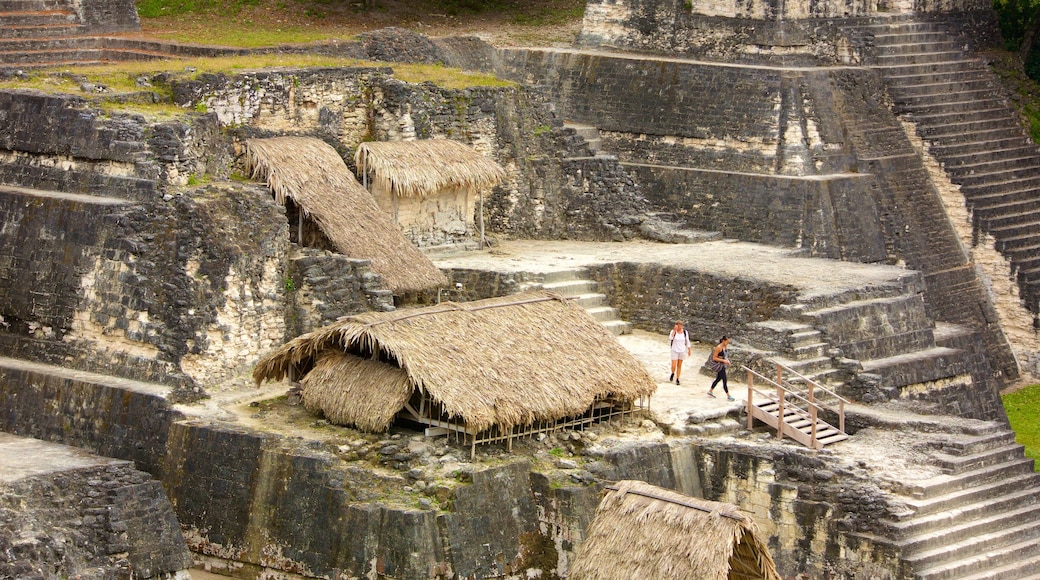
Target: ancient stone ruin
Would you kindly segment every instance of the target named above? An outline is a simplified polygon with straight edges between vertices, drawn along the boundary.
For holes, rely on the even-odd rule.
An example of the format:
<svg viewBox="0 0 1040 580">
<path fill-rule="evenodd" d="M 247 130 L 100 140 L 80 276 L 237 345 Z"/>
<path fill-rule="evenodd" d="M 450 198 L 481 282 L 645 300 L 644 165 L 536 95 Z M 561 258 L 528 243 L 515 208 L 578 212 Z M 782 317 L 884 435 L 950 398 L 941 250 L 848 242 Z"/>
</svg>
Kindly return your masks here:
<svg viewBox="0 0 1040 580">
<path fill-rule="evenodd" d="M 95 85 L 52 94 L 25 88 L 0 89 L 0 465 L 0 577 L 183 577 L 190 566 L 240 578 L 568 578 L 607 487 L 627 479 L 740 508 L 784 578 L 1026 578 L 1040 573 L 1040 481 L 1009 427 L 997 392 L 1019 377 L 1040 374 L 1040 196 L 1040 157 L 981 57 L 998 37 L 989 4 L 979 1 L 726 3 L 713 1 L 589 0 L 579 40 L 570 48 L 495 48 L 475 38 L 430 38 L 394 28 L 310 51 L 382 61 L 381 65 L 145 76 L 134 93 L 113 96 Z M 596 334 L 637 352 L 680 318 L 703 348 L 732 335 L 731 404 L 667 383 L 645 355 L 658 389 L 645 414 L 481 445 L 455 443 L 393 411 L 386 434 L 346 427 L 308 410 L 294 382 L 257 387 L 250 376 L 257 362 L 298 336 L 328 328 L 345 316 L 380 317 L 438 303 L 462 304 L 539 290 L 570 297 L 619 336 Z M 421 226 L 410 241 L 393 229 L 392 210 L 369 198 L 355 154 L 361 144 L 415 140 L 458 141 L 502 168 L 477 205 L 467 192 L 460 229 Z M 137 25 L 129 2 L 21 4 L 4 15 L 5 79 L 18 79 L 32 65 L 236 52 L 103 37 Z M 423 62 L 494 73 L 512 85 L 450 89 L 396 78 L 396 62 Z M 161 116 L 131 104 L 168 99 L 179 109 Z M 416 373 L 399 373 L 403 392 L 424 401 Z M 703 383 L 696 354 L 682 385 Z M 824 447 L 824 424 L 849 436 Z M 492 248 L 472 244 L 480 220 Z M 470 382 L 492 381 L 493 368 Z"/>
</svg>

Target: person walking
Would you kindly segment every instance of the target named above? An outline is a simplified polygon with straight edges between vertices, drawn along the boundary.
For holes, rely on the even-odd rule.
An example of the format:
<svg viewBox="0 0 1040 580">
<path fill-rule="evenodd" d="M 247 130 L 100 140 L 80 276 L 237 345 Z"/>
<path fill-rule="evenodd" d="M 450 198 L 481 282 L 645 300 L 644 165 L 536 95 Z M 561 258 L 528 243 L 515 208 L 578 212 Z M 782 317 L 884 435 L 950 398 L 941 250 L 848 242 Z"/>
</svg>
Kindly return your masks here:
<svg viewBox="0 0 1040 580">
<path fill-rule="evenodd" d="M 727 348 L 730 340 L 727 336 L 723 336 L 719 342 L 714 348 L 708 362 L 709 367 L 716 372 L 716 376 L 707 393 L 710 397 L 715 398 L 713 391 L 717 384 L 721 381 L 728 400 L 733 402 L 734 398 L 729 394 L 727 381 L 726 368 L 732 364 L 728 359 Z"/>
<path fill-rule="evenodd" d="M 683 327 L 683 322 L 677 321 L 669 334 L 671 359 L 671 374 L 669 378 L 670 383 L 673 379 L 676 385 L 680 385 L 680 378 L 683 361 L 691 354 L 692 348 L 688 333 Z"/>
</svg>

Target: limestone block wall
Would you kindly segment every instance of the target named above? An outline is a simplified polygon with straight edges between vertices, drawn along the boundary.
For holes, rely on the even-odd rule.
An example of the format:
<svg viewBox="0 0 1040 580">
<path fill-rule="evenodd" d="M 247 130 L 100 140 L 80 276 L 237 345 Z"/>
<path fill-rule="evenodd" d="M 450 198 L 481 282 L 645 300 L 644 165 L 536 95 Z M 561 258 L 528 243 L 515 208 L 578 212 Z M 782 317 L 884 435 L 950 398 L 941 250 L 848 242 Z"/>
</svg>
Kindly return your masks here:
<svg viewBox="0 0 1040 580">
<path fill-rule="evenodd" d="M 78 445 L 120 459 L 131 459 L 162 482 L 195 558 L 214 570 L 243 576 L 346 577 L 386 576 L 406 580 L 448 577 L 496 578 L 564 576 L 599 501 L 600 485 L 619 479 L 638 479 L 711 499 L 736 502 L 750 510 L 767 538 L 784 575 L 818 575 L 832 565 L 855 569 L 853 556 L 866 558 L 870 553 L 843 544 L 842 530 L 870 531 L 870 524 L 886 506 L 884 497 L 852 475 L 830 464 L 826 456 L 771 450 L 769 446 L 677 439 L 671 441 L 601 440 L 596 445 L 584 442 L 580 469 L 551 474 L 521 459 L 462 466 L 455 479 L 433 479 L 418 487 L 425 463 L 406 438 L 361 443 L 365 449 L 338 443 L 335 435 L 317 430 L 307 437 L 291 437 L 255 430 L 232 422 L 186 417 L 171 409 L 158 387 L 150 391 L 110 379 L 89 381 L 80 372 L 54 377 L 55 370 L 7 360 L 0 365 L 0 401 L 4 406 L 2 430 L 21 429 L 38 438 Z M 135 488 L 133 497 L 147 500 L 151 487 Z"/>
<path fill-rule="evenodd" d="M 296 336 L 335 322 L 339 317 L 370 311 L 387 311 L 395 309 L 393 293 L 383 288 L 380 276 L 370 270 L 370 261 L 351 259 L 342 255 L 311 249 L 304 249 L 291 257 L 292 265 L 284 284 L 289 294 L 289 312 L 287 316 L 287 336 Z"/>
<path fill-rule="evenodd" d="M 85 28 L 84 33 L 92 34 L 136 31 L 140 29 L 140 23 L 135 3 L 129 0 L 72 0 L 71 3 L 79 18 L 80 22 Z"/>
<path fill-rule="evenodd" d="M 860 21 L 903 14 L 928 15 L 944 18 L 964 18 L 966 14 L 990 13 L 990 5 L 982 0 L 873 0 L 801 2 L 782 2 L 771 0 L 755 2 L 701 0 L 660 2 L 653 0 L 588 0 L 577 44 L 584 46 L 607 46 L 670 54 L 678 53 L 715 60 L 757 62 L 837 64 L 857 62 L 861 56 L 848 40 L 843 26 Z M 986 17 L 968 16 L 975 21 Z"/>
<path fill-rule="evenodd" d="M 82 98 L 65 95 L 50 95 L 28 90 L 0 91 L 0 158 L 5 162 L 0 168 L 0 183 L 73 193 L 147 201 L 153 201 L 170 186 L 185 185 L 191 177 L 201 178 L 206 173 L 226 176 L 228 172 L 229 148 L 218 132 L 217 117 L 187 113 L 179 120 L 167 122 L 151 122 L 141 116 L 116 113 L 109 114 L 92 107 Z"/>
<path fill-rule="evenodd" d="M 875 183 L 870 176 L 853 174 L 821 178 L 784 177 L 708 170 L 672 168 L 626 164 L 639 182 L 654 186 L 643 188 L 654 207 L 672 209 L 690 228 L 721 232 L 724 237 L 778 246 L 804 249 L 809 255 L 850 261 L 883 262 L 888 256 L 885 240 L 879 225 L 879 211 L 871 190 Z"/>
<path fill-rule="evenodd" d="M 353 151 L 362 140 L 450 138 L 462 141 L 499 162 L 508 171 L 506 181 L 487 194 L 484 205 L 487 231 L 534 238 L 569 237 L 599 241 L 638 234 L 638 221 L 631 217 L 646 206 L 640 189 L 614 159 L 583 159 L 592 155 L 574 132 L 562 128 L 551 107 L 539 94 L 520 88 L 475 88 L 460 90 L 442 89 L 429 84 L 415 85 L 394 79 L 387 68 L 341 68 L 254 73 L 233 76 L 204 76 L 195 81 L 175 85 L 176 102 L 187 107 L 203 106 L 226 125 L 235 125 L 241 137 L 299 133 L 319 136 L 333 144 L 351 166 Z M 574 159 L 560 165 L 559 159 Z"/>
<path fill-rule="evenodd" d="M 68 198 L 9 193 L 0 196 L 0 206 L 6 226 L 0 240 L 0 275 L 8 287 L 23 289 L 0 296 L 0 338 L 5 354 L 184 387 L 193 387 L 197 381 L 211 385 L 284 340 L 284 271 L 288 248 L 285 218 L 266 190 L 235 186 L 212 186 L 163 202 L 141 205 L 91 202 L 90 198 Z"/>
<path fill-rule="evenodd" d="M 170 504 L 159 482 L 133 467 L 131 462 L 79 457 L 74 450 L 54 451 L 56 446 L 30 440 L 21 443 L 0 436 L 8 470 L 0 481 L 0 576 L 7 578 L 97 577 L 120 578 L 183 578 L 193 563 Z M 9 455 L 19 452 L 57 461 L 45 469 L 31 470 L 19 478 L 10 471 L 20 458 Z"/>
</svg>

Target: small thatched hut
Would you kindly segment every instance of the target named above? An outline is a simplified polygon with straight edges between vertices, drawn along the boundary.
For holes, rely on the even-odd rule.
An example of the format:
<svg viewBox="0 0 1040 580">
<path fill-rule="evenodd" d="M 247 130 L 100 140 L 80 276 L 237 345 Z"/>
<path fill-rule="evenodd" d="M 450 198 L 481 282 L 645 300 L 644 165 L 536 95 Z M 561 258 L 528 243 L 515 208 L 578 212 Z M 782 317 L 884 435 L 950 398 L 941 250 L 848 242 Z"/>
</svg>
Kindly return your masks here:
<svg viewBox="0 0 1040 580">
<path fill-rule="evenodd" d="M 248 168 L 252 176 L 264 179 L 275 195 L 278 202 L 284 204 L 290 198 L 300 210 L 301 223 L 304 215 L 313 219 L 339 252 L 351 257 L 370 260 L 372 270 L 380 275 L 385 286 L 396 294 L 429 290 L 447 284 L 447 279 L 422 252 L 403 236 L 400 230 L 373 201 L 371 196 L 358 182 L 337 152 L 324 141 L 307 137 L 278 137 L 265 139 L 251 139 L 246 141 Z"/>
<path fill-rule="evenodd" d="M 608 487 L 575 560 L 569 578 L 573 580 L 609 580 L 694 578 L 700 580 L 780 580 L 765 541 L 759 535 L 753 521 L 733 505 L 694 498 L 637 481 L 621 481 Z"/>
<path fill-rule="evenodd" d="M 427 434 L 451 434 L 473 444 L 504 440 L 567 427 L 574 427 L 630 412 L 656 391 L 656 384 L 638 361 L 618 343 L 613 335 L 578 306 L 555 294 L 542 291 L 465 303 L 444 303 L 419 309 L 367 313 L 347 317 L 314 332 L 297 337 L 261 360 L 252 373 L 255 381 L 301 379 L 304 404 L 311 412 L 322 412 L 329 421 L 371 431 L 384 431 L 397 416 L 428 427 Z"/>
<path fill-rule="evenodd" d="M 504 180 L 505 172 L 497 163 L 462 143 L 445 139 L 362 143 L 356 150 L 355 162 L 365 184 L 381 208 L 392 216 L 412 241 L 422 246 L 450 243 L 473 238 L 475 233 L 482 243 L 484 239 L 482 206 L 484 192 Z"/>
</svg>

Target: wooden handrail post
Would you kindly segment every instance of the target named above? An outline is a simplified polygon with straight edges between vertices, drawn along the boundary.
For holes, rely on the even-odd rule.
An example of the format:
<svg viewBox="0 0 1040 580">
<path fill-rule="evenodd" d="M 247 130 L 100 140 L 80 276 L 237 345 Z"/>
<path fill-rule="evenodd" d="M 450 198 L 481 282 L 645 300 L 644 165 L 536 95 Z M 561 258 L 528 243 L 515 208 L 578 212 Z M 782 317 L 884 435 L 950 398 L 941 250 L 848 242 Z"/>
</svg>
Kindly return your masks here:
<svg viewBox="0 0 1040 580">
<path fill-rule="evenodd" d="M 844 401 L 839 401 L 839 429 L 841 433 L 845 433 L 845 418 Z"/>
<path fill-rule="evenodd" d="M 782 386 L 777 385 L 777 389 L 778 399 L 779 399 L 778 406 L 778 416 L 777 435 L 778 439 L 782 439 L 784 430 L 784 422 L 785 392 Z"/>
<path fill-rule="evenodd" d="M 782 366 L 780 363 L 776 363 L 776 382 L 779 386 L 783 384 Z"/>
<path fill-rule="evenodd" d="M 752 412 L 753 386 L 754 376 L 752 372 L 747 372 L 747 381 L 748 381 L 746 402 L 747 428 L 750 431 L 753 427 L 754 418 Z"/>
<path fill-rule="evenodd" d="M 817 408 L 815 404 L 809 405 L 809 411 L 811 424 L 810 443 L 810 449 L 817 449 Z"/>
<path fill-rule="evenodd" d="M 815 403 L 814 393 L 815 383 L 810 381 L 808 388 L 808 401 L 811 403 Z"/>
</svg>

